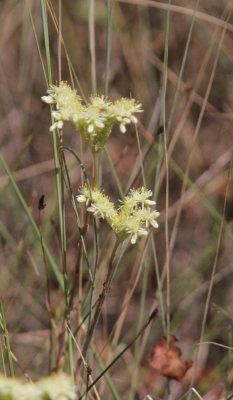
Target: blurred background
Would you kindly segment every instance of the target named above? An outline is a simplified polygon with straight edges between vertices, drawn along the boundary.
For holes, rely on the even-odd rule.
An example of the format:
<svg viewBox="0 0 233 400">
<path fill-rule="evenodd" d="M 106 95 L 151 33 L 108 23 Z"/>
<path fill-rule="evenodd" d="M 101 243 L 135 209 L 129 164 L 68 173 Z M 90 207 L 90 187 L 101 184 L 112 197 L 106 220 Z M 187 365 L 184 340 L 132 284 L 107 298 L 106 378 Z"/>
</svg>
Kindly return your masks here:
<svg viewBox="0 0 233 400">
<path fill-rule="evenodd" d="M 147 187 L 154 191 L 160 216 L 160 227 L 154 238 L 155 247 L 150 246 L 144 255 L 145 244 L 141 242 L 126 252 L 110 294 L 101 324 L 105 327 L 105 339 L 97 333 L 96 346 L 104 349 L 101 354 L 106 363 L 113 351 L 106 343 L 106 339 L 118 320 L 126 292 L 129 297 L 117 342 L 118 350 L 132 338 L 145 321 L 155 304 L 159 304 L 157 273 L 159 269 L 164 296 L 167 290 L 165 269 L 167 260 L 166 227 L 169 239 L 171 333 L 176 334 L 185 358 L 191 355 L 200 339 L 216 344 L 202 344 L 197 384 L 205 399 L 221 399 L 223 386 L 229 395 L 232 385 L 232 351 L 219 345 L 232 347 L 233 257 L 232 237 L 233 199 L 231 169 L 233 121 L 233 9 L 231 0 L 172 1 L 170 5 L 166 2 L 148 1 L 94 1 L 94 16 L 87 0 L 65 0 L 61 3 L 63 44 L 61 55 L 61 78 L 77 87 L 78 92 L 87 98 L 94 91 L 108 95 L 111 100 L 131 96 L 141 102 L 144 111 L 140 116 L 139 132 L 140 148 L 133 127 L 123 135 L 116 128 L 107 144 L 107 149 L 124 191 L 142 185 L 141 161 L 142 159 Z M 30 210 L 59 265 L 60 259 L 59 228 L 52 140 L 49 130 L 51 123 L 49 109 L 41 100 L 47 89 L 43 65 L 46 72 L 44 32 L 40 2 L 9 0 L 0 2 L 0 72 L 1 86 L 0 109 L 1 114 L 0 127 L 1 151 Z M 45 373 L 48 348 L 48 317 L 45 304 L 46 282 L 41 248 L 4 168 L 0 164 L 0 254 L 1 282 L 0 293 L 4 308 L 13 351 L 17 358 L 16 373 L 21 376 L 27 370 L 34 379 Z M 149 392 L 158 398 L 167 398 L 165 379 L 148 365 L 148 360 L 151 350 L 164 334 L 160 315 L 148 331 L 124 356 L 113 368 L 112 376 L 122 398 L 143 399 Z M 57 23 L 59 2 L 47 0 L 47 8 L 52 78 L 53 84 L 59 80 L 59 53 Z M 73 271 L 77 250 L 77 232 L 75 218 L 67 195 L 68 270 Z M 114 199 L 120 197 L 107 157 L 102 157 L 102 181 L 105 192 Z M 81 181 L 80 168 L 69 154 L 67 158 L 73 190 L 77 194 Z M 68 123 L 64 132 L 64 144 L 80 153 L 80 138 Z M 55 315 L 61 313 L 62 296 L 56 281 L 52 278 L 52 298 Z M 171 386 L 174 399 L 180 398 L 187 384 L 172 381 Z M 91 175 L 92 158 L 84 144 L 84 164 Z M 106 271 L 104 264 L 105 254 L 100 254 L 99 280 L 103 282 Z M 164 155 L 163 116 L 165 112 L 168 172 Z M 39 218 L 38 202 L 41 195 L 45 196 L 46 206 Z M 108 228 L 101 222 L 100 243 L 104 243 Z M 91 18 L 94 18 L 94 50 L 91 44 Z M 91 247 L 92 235 L 91 229 L 86 240 Z M 113 398 L 109 393 L 101 398 Z"/>
</svg>

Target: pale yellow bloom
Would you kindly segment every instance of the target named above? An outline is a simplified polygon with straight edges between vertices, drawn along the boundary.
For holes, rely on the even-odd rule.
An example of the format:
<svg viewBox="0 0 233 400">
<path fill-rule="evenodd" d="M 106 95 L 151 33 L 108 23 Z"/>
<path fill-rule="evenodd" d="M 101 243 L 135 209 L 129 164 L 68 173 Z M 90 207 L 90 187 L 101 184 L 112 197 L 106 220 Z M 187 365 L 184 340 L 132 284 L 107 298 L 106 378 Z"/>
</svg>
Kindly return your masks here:
<svg viewBox="0 0 233 400">
<path fill-rule="evenodd" d="M 152 196 L 152 192 L 143 187 L 137 190 L 131 190 L 128 196 L 127 195 L 118 208 L 116 208 L 106 195 L 97 189 L 90 189 L 86 186 L 83 186 L 76 200 L 80 203 L 85 203 L 87 206 L 87 211 L 91 212 L 94 215 L 106 220 L 110 227 L 111 227 L 120 241 L 124 240 L 130 236 L 132 245 L 136 243 L 138 237 L 147 235 L 149 227 L 158 228 L 157 218 L 159 217 L 159 212 L 150 208 L 156 204 L 154 201 L 148 198 Z"/>
<path fill-rule="evenodd" d="M 86 141 L 93 152 L 97 152 L 103 147 L 111 133 L 114 124 L 119 123 L 121 133 L 126 133 L 126 126 L 132 123 L 137 124 L 137 119 L 134 114 L 141 112 L 141 105 L 133 99 L 122 98 L 113 103 L 103 96 L 93 95 L 90 97 L 90 101 L 85 105 L 77 94 L 75 90 L 71 89 L 67 83 L 61 82 L 59 86 L 53 85 L 47 91 L 48 95 L 42 96 L 42 100 L 48 104 L 55 105 L 55 109 L 52 111 L 52 115 L 54 122 L 50 128 L 50 132 L 56 129 L 62 129 L 64 121 L 71 121 Z"/>
<path fill-rule="evenodd" d="M 24 382 L 18 379 L 14 378 L 10 378 L 0 375 L 0 400 L 76 400 L 76 389 L 74 383 L 70 377 L 63 373 L 57 373 L 42 379 L 37 382 L 33 383 Z"/>
</svg>

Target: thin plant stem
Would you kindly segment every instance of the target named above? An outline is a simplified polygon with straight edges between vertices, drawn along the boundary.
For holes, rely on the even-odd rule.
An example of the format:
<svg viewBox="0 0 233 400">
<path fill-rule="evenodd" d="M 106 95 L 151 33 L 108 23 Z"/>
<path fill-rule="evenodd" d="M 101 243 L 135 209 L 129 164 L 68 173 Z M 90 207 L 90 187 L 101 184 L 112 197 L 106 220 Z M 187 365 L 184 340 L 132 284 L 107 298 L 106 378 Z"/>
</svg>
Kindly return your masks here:
<svg viewBox="0 0 233 400">
<path fill-rule="evenodd" d="M 83 225 L 81 225 L 78 212 L 77 209 L 77 203 L 76 199 L 72 190 L 71 183 L 69 178 L 68 169 L 66 165 L 65 158 L 64 161 L 64 165 L 66 172 L 66 176 L 67 180 L 66 185 L 68 189 L 70 196 L 70 198 L 76 218 L 78 228 L 83 249 L 83 252 L 87 266 L 88 270 L 88 272 L 91 283 L 93 283 L 93 278 L 89 260 L 85 243 L 84 237 L 88 226 L 88 221 L 86 213 L 85 215 L 85 219 Z M 63 149 L 69 151 L 75 158 L 79 164 L 79 165 L 82 170 L 85 179 L 85 183 L 86 183 L 90 191 L 91 191 L 90 183 L 88 179 L 87 173 L 83 164 L 81 160 L 78 156 L 73 150 L 69 148 L 64 146 Z"/>
<path fill-rule="evenodd" d="M 177 212 L 180 216 L 183 204 L 183 197 L 191 163 L 192 155 L 192 151 L 200 129 L 201 124 L 203 119 L 205 107 L 212 87 L 213 81 L 217 67 L 220 55 L 220 51 L 222 47 L 224 38 L 226 33 L 226 24 L 230 17 L 231 13 L 229 10 L 226 17 L 225 26 L 222 31 L 212 68 L 206 91 L 202 108 L 199 115 L 196 127 L 193 138 L 191 149 L 192 149 L 188 159 L 185 171 L 183 183 L 181 193 L 181 202 L 180 207 Z M 222 234 L 225 221 L 226 197 L 227 199 L 228 186 L 227 188 L 224 200 L 223 213 L 220 226 L 215 257 L 211 273 L 209 289 L 207 295 L 202 322 L 200 337 L 200 342 L 204 341 L 203 340 L 207 317 L 214 280 L 220 248 L 222 238 Z M 200 353 L 198 349 L 195 355 L 194 367 L 191 379 L 190 386 L 193 386 L 198 361 Z M 191 391 L 189 391 L 187 398 L 189 400 L 191 399 Z M 227 12 L 227 6 L 224 11 Z M 228 184 L 229 186 L 229 179 Z"/>
<path fill-rule="evenodd" d="M 183 180 L 180 197 L 180 200 L 175 219 L 171 236 L 171 239 L 169 247 L 171 252 L 173 250 L 175 242 L 175 236 L 180 219 L 183 206 L 184 196 L 185 191 L 188 180 L 188 177 L 192 159 L 194 147 L 197 139 L 202 122 L 204 115 L 206 105 L 211 89 L 220 54 L 220 52 L 225 34 L 225 30 L 223 30 L 219 44 L 217 52 L 213 65 L 212 69 L 207 88 L 205 94 L 203 103 L 198 119 L 195 130 L 193 135 L 192 142 L 190 147 L 191 149 L 187 162 L 184 173 Z M 213 40 L 214 35 L 211 39 Z"/>
<path fill-rule="evenodd" d="M 161 280 L 160 276 L 158 263 L 156 250 L 154 237 L 151 234 L 152 255 L 153 253 L 155 271 L 157 283 L 158 292 L 159 302 L 161 314 L 162 323 L 164 334 L 166 333 L 166 317 L 164 304 L 164 300 L 162 288 Z"/>
<path fill-rule="evenodd" d="M 117 389 L 113 382 L 109 373 L 107 371 L 105 374 L 105 378 L 107 385 L 108 383 L 109 389 L 110 389 L 114 400 L 121 400 L 121 398 L 117 391 Z M 102 360 L 96 349 L 94 348 L 93 344 L 92 344 L 94 356 L 102 371 L 103 371 L 106 369 L 106 365 L 105 364 Z"/>
<path fill-rule="evenodd" d="M 0 347 L 1 359 L 0 357 L 1 361 L 1 366 L 3 370 L 3 374 L 6 376 L 7 374 L 5 360 L 3 346 L 1 339 L 0 342 Z"/>
<path fill-rule="evenodd" d="M 233 159 L 232 158 L 229 168 L 229 174 L 227 186 L 224 199 L 222 218 L 221 224 L 219 230 L 215 256 L 211 273 L 209 286 L 206 300 L 204 310 L 201 329 L 200 338 L 199 342 L 201 343 L 203 342 L 206 324 L 210 303 L 214 282 L 214 278 L 216 273 L 217 265 L 219 257 L 221 243 L 222 241 L 223 229 L 225 218 L 227 200 L 229 192 L 229 186 L 231 182 L 231 175 L 232 171 Z M 198 360 L 198 355 L 197 358 Z"/>
<path fill-rule="evenodd" d="M 1 153 L 0 154 L 0 161 L 7 175 L 15 193 L 24 211 L 24 212 L 28 219 L 31 225 L 33 231 L 36 237 L 39 241 L 41 240 L 40 236 L 40 232 L 38 227 L 30 211 L 28 206 L 25 201 L 23 196 L 18 186 L 15 181 L 13 176 L 8 166 L 6 161 Z M 64 289 L 63 281 L 62 276 L 54 259 L 46 243 L 44 241 L 44 247 L 51 269 L 53 272 L 58 282 L 62 289 Z"/>
<path fill-rule="evenodd" d="M 138 260 L 134 267 L 135 271 L 134 273 L 132 270 L 132 276 L 131 281 L 129 285 L 129 287 L 124 297 L 119 315 L 119 317 L 115 325 L 115 327 L 113 327 L 112 332 L 109 336 L 113 336 L 111 343 L 113 347 L 116 347 L 119 341 L 120 336 L 122 329 L 124 321 L 126 317 L 127 310 L 130 303 L 130 299 L 131 299 L 139 282 L 140 278 L 142 274 L 145 255 L 148 250 L 148 238 L 149 240 L 148 236 L 145 240 L 145 244 L 142 255 L 140 260 Z"/>
<path fill-rule="evenodd" d="M 104 154 L 106 157 L 108 164 L 109 162 L 110 171 L 114 179 L 120 196 L 123 201 L 124 197 L 124 192 L 122 188 L 122 186 L 120 180 L 116 171 L 116 169 L 113 164 L 112 160 L 107 149 L 105 147 L 104 149 Z"/>
<path fill-rule="evenodd" d="M 47 9 L 46 2 L 45 0 L 41 0 L 42 18 L 43 28 L 45 47 L 46 56 L 47 72 L 47 78 L 48 84 L 51 84 L 52 82 L 52 78 L 51 59 L 50 52 L 49 37 L 48 28 Z"/>
<path fill-rule="evenodd" d="M 62 78 L 61 77 L 61 54 L 62 36 L 62 19 L 61 4 L 61 0 L 59 0 L 58 5 L 58 69 L 59 83 L 60 83 Z"/>
<path fill-rule="evenodd" d="M 68 351 L 69 357 L 70 373 L 72 377 L 74 373 L 73 370 L 73 358 L 72 339 L 69 331 L 67 327 L 71 328 L 70 311 L 70 300 L 69 302 L 70 295 L 70 291 L 68 279 L 67 265 L 67 261 L 66 257 L 67 251 L 66 226 L 66 217 L 65 204 L 64 181 L 64 164 L 63 159 L 64 161 L 63 150 L 63 143 L 62 130 L 59 130 L 59 158 L 60 172 L 61 170 L 60 177 L 60 189 L 61 187 L 60 193 L 61 197 L 60 201 L 62 206 L 61 218 L 61 240 L 62 262 L 62 268 L 64 284 L 64 289 L 65 311 L 65 320 L 67 322 L 63 324 L 64 329 L 66 329 L 68 334 Z M 62 338 L 65 340 L 65 331 Z"/>
<path fill-rule="evenodd" d="M 65 45 L 63 38 L 61 34 L 61 39 L 67 62 L 69 71 L 71 76 L 71 79 L 72 83 L 75 79 L 76 84 L 83 99 L 86 103 L 86 98 L 81 85 L 76 71 L 77 69 L 77 65 L 75 70 L 73 66 L 69 55 Z M 54 27 L 57 32 L 59 31 L 57 18 L 54 10 L 50 2 L 47 0 L 47 4 L 48 12 L 50 13 L 51 19 L 54 25 Z"/>
<path fill-rule="evenodd" d="M 96 274 L 97 270 L 99 254 L 98 239 L 97 223 L 95 219 L 94 220 L 94 249 L 95 255 L 94 260 L 93 275 L 93 279 L 90 290 L 89 312 L 88 321 L 88 334 L 91 329 L 92 319 L 92 317 L 93 299 L 95 287 Z M 87 372 L 86 379 L 86 388 L 88 387 L 89 383 L 90 374 L 88 373 Z M 86 356 L 87 358 L 87 354 L 86 352 Z"/>
<path fill-rule="evenodd" d="M 44 76 L 46 83 L 47 87 L 48 86 L 48 82 L 45 67 L 44 62 L 41 51 L 39 43 L 39 41 L 35 26 L 34 20 L 33 18 L 31 9 L 29 1 L 27 0 L 27 4 L 30 20 L 33 32 L 35 39 L 38 52 L 42 68 Z"/>
<path fill-rule="evenodd" d="M 189 49 L 193 31 L 194 25 L 196 18 L 196 14 L 199 6 L 200 0 L 196 0 L 195 8 L 193 14 L 193 15 L 190 26 L 186 43 L 184 53 L 181 64 L 178 77 L 175 88 L 175 92 L 172 105 L 167 124 L 167 134 L 169 135 L 171 129 L 177 101 L 180 90 L 181 82 L 183 76 L 186 60 L 188 55 L 188 51 Z"/>
<path fill-rule="evenodd" d="M 142 154 L 140 141 L 138 129 L 137 125 L 135 123 L 135 128 L 137 143 L 139 155 L 140 163 L 141 173 L 144 187 L 148 186 L 146 184 L 146 180 L 144 168 L 143 163 L 143 158 Z"/>
<path fill-rule="evenodd" d="M 89 35 L 89 44 L 91 60 L 91 68 L 92 88 L 92 93 L 96 93 L 97 88 L 96 81 L 96 64 L 95 43 L 95 0 L 88 0 L 88 15 Z"/>
<path fill-rule="evenodd" d="M 63 285 L 65 293 L 66 303 L 67 301 L 67 287 L 66 266 L 65 267 L 66 260 L 66 248 L 65 227 L 64 225 L 65 221 L 65 217 L 63 185 L 62 160 L 61 154 L 59 155 L 57 139 L 57 132 L 53 132 L 53 152 L 54 162 L 56 174 L 56 183 L 58 204 L 59 214 L 60 232 L 62 248 L 63 277 Z M 45 0 L 41 0 L 42 16 L 43 28 L 46 53 L 46 57 L 48 80 L 49 85 L 52 83 L 51 60 L 50 54 L 49 35 L 48 30 L 47 9 Z M 59 28 L 59 39 L 61 39 L 61 17 L 59 14 L 59 19 L 60 23 Z M 62 134 L 60 131 L 60 139 L 62 142 Z"/>
<path fill-rule="evenodd" d="M 192 17 L 194 12 L 194 9 L 187 7 L 166 3 L 163 3 L 159 1 L 153 0 L 115 0 L 120 3 L 125 3 L 132 4 L 133 6 L 137 5 L 141 5 L 145 7 L 155 8 L 160 9 L 164 11 L 170 10 L 170 12 L 176 13 Z M 226 22 L 222 19 L 206 13 L 197 10 L 196 14 L 196 18 L 200 20 L 201 21 L 208 22 L 208 23 L 218 27 L 222 27 L 226 26 L 226 30 L 233 32 L 233 24 Z"/>
<path fill-rule="evenodd" d="M 80 400 L 85 396 L 87 392 L 89 392 L 92 387 L 100 380 L 102 376 L 104 376 L 107 371 L 119 360 L 122 356 L 135 342 L 142 334 L 145 330 L 155 318 L 157 314 L 157 310 L 154 310 L 151 314 L 146 323 L 142 328 L 136 335 L 130 343 L 119 353 L 105 369 L 105 370 L 100 373 L 99 375 L 89 387 L 88 387 L 86 392 L 80 396 L 78 400 Z"/>
<path fill-rule="evenodd" d="M 140 339 L 140 341 L 135 342 L 134 361 L 131 381 L 131 385 L 129 397 L 129 400 L 133 400 L 135 397 L 135 393 L 137 389 L 138 378 L 140 361 L 141 359 L 141 345 L 142 339 Z M 144 272 L 142 278 L 142 284 L 140 300 L 140 308 L 136 330 L 137 332 L 142 326 L 144 313 L 145 311 L 145 303 L 147 290 L 148 280 L 148 264 L 146 260 L 144 260 L 143 263 L 144 268 Z"/>
<path fill-rule="evenodd" d="M 114 261 L 116 254 L 118 248 L 120 243 L 117 239 L 116 241 L 109 261 L 108 271 L 105 283 L 103 285 L 103 289 L 99 297 L 94 314 L 91 325 L 89 330 L 85 341 L 84 344 L 82 353 L 83 353 L 84 358 L 86 357 L 86 353 L 92 337 L 96 326 L 98 322 L 102 309 L 103 304 L 107 295 L 109 291 L 113 276 L 114 270 Z"/>
<path fill-rule="evenodd" d="M 109 88 L 109 76 L 110 66 L 111 48 L 111 44 L 112 28 L 113 8 L 113 4 L 111 0 L 107 0 L 107 25 L 106 44 L 106 58 L 105 77 L 105 96 L 109 95 L 108 94 Z"/>
<path fill-rule="evenodd" d="M 39 203 L 38 207 L 39 215 L 39 227 L 41 238 L 41 245 L 43 257 L 45 271 L 47 296 L 46 301 L 46 306 L 49 318 L 49 354 L 48 367 L 49 373 L 51 372 L 53 363 L 54 347 L 54 334 L 53 329 L 55 325 L 54 322 L 52 306 L 51 295 L 51 286 L 49 270 L 43 242 L 43 239 L 41 225 L 41 211 L 44 207 L 44 205 Z"/>
<path fill-rule="evenodd" d="M 99 184 L 99 155 L 100 155 L 99 151 L 97 152 L 93 152 L 93 171 L 92 184 L 92 188 L 98 188 Z"/>
<path fill-rule="evenodd" d="M 2 331 L 4 335 L 6 351 L 7 355 L 9 370 L 11 377 L 13 377 L 15 376 L 14 371 L 13 359 L 12 355 L 10 342 L 8 329 L 7 328 L 6 320 L 3 305 L 1 299 L 0 301 L 0 323 L 1 331 Z"/>
<path fill-rule="evenodd" d="M 162 96 L 162 113 L 163 137 L 164 155 L 165 159 L 166 173 L 166 183 L 165 206 L 165 236 L 166 258 L 166 311 L 166 330 L 167 344 L 169 343 L 170 327 L 170 261 L 169 238 L 169 233 L 168 220 L 169 198 L 169 167 L 167 151 L 167 143 L 166 120 L 166 103 L 167 81 L 168 55 L 169 32 L 170 16 L 170 10 L 171 0 L 169 0 L 169 5 L 167 13 L 166 24 L 165 44 L 164 59 L 164 67 L 163 80 L 162 89 L 163 87 Z"/>
</svg>

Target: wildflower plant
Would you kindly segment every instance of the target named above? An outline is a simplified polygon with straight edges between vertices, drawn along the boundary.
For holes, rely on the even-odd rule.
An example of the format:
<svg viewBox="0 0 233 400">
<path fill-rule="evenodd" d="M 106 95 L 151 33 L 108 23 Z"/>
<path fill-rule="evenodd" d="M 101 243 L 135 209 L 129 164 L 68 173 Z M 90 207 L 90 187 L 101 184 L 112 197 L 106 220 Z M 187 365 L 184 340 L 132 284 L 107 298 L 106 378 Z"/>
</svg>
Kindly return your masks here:
<svg viewBox="0 0 233 400">
<path fill-rule="evenodd" d="M 107 98 L 102 95 L 92 95 L 89 102 L 87 104 L 83 104 L 81 97 L 65 82 L 61 82 L 59 86 L 52 85 L 47 91 L 47 95 L 42 97 L 43 101 L 51 105 L 55 105 L 55 110 L 52 111 L 52 115 L 55 122 L 51 125 L 50 130 L 51 131 L 62 128 L 64 121 L 68 121 L 72 122 L 85 140 L 90 148 L 92 152 L 98 152 L 105 144 L 112 130 L 115 123 L 119 124 L 121 133 L 126 133 L 126 126 L 132 123 L 136 124 L 138 121 L 135 114 L 142 112 L 141 104 L 132 99 L 122 98 L 113 103 Z"/>
<path fill-rule="evenodd" d="M 65 294 L 70 309 L 65 317 L 70 324 L 70 310 L 74 307 L 75 292 L 77 292 L 77 279 L 82 258 L 85 250 L 85 259 L 87 259 L 84 239 L 88 228 L 88 215 L 91 214 L 106 221 L 116 237 L 115 243 L 109 257 L 107 277 L 95 306 L 93 306 L 94 293 L 96 289 L 95 282 L 98 266 L 98 255 L 95 261 L 95 271 L 90 270 L 89 261 L 87 260 L 91 282 L 90 292 L 86 294 L 90 299 L 90 307 L 94 312 L 89 314 L 88 329 L 82 344 L 82 357 L 86 358 L 94 332 L 101 314 L 104 301 L 108 293 L 113 279 L 116 259 L 119 247 L 126 239 L 130 239 L 131 244 L 135 244 L 139 237 L 147 236 L 150 228 L 158 228 L 157 220 L 160 214 L 155 208 L 156 202 L 151 199 L 152 191 L 142 187 L 138 189 L 131 189 L 124 199 L 116 205 L 109 198 L 98 186 L 99 153 L 104 146 L 112 131 L 114 125 L 118 124 L 121 132 L 125 133 L 129 124 L 137 124 L 138 120 L 136 115 L 142 111 L 141 104 L 132 99 L 122 98 L 114 102 L 102 95 L 91 95 L 88 102 L 84 103 L 81 97 L 66 82 L 62 82 L 58 85 L 51 85 L 42 100 L 51 106 L 51 111 L 53 120 L 50 131 L 63 129 L 64 122 L 68 121 L 72 123 L 90 148 L 93 156 L 93 172 L 92 181 L 88 181 L 87 173 L 84 174 L 85 182 L 82 186 L 76 198 L 78 203 L 86 206 L 79 221 L 80 235 L 78 249 L 78 260 L 75 273 L 72 279 L 66 281 L 67 292 Z M 64 159 L 59 157 L 61 182 L 70 182 L 69 177 L 61 175 L 69 172 L 63 165 Z M 78 160 L 84 172 L 85 168 L 77 155 Z M 73 329 L 70 325 L 68 334 Z M 94 241 L 98 247 L 98 240 Z M 95 224 L 95 235 L 97 231 Z M 67 275 L 63 277 L 67 280 Z M 61 189 L 64 190 L 64 184 Z M 72 200 L 74 196 L 72 191 Z M 66 254 L 66 248 L 63 253 Z"/>
</svg>

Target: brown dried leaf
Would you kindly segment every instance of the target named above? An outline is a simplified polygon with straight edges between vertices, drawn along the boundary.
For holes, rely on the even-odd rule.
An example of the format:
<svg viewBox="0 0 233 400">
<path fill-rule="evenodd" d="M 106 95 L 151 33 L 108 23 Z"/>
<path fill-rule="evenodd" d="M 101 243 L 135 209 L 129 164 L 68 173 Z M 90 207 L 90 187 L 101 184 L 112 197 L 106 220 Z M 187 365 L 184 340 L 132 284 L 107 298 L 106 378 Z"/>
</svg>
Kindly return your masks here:
<svg viewBox="0 0 233 400">
<path fill-rule="evenodd" d="M 192 360 L 181 360 L 182 353 L 180 349 L 176 344 L 177 340 L 172 334 L 169 338 L 169 342 L 167 347 L 167 342 L 166 338 L 162 338 L 160 342 L 155 346 L 150 357 L 149 361 L 149 365 L 153 368 L 160 372 L 163 376 L 180 381 L 183 377 L 189 368 L 192 366 L 193 362 Z"/>
</svg>

